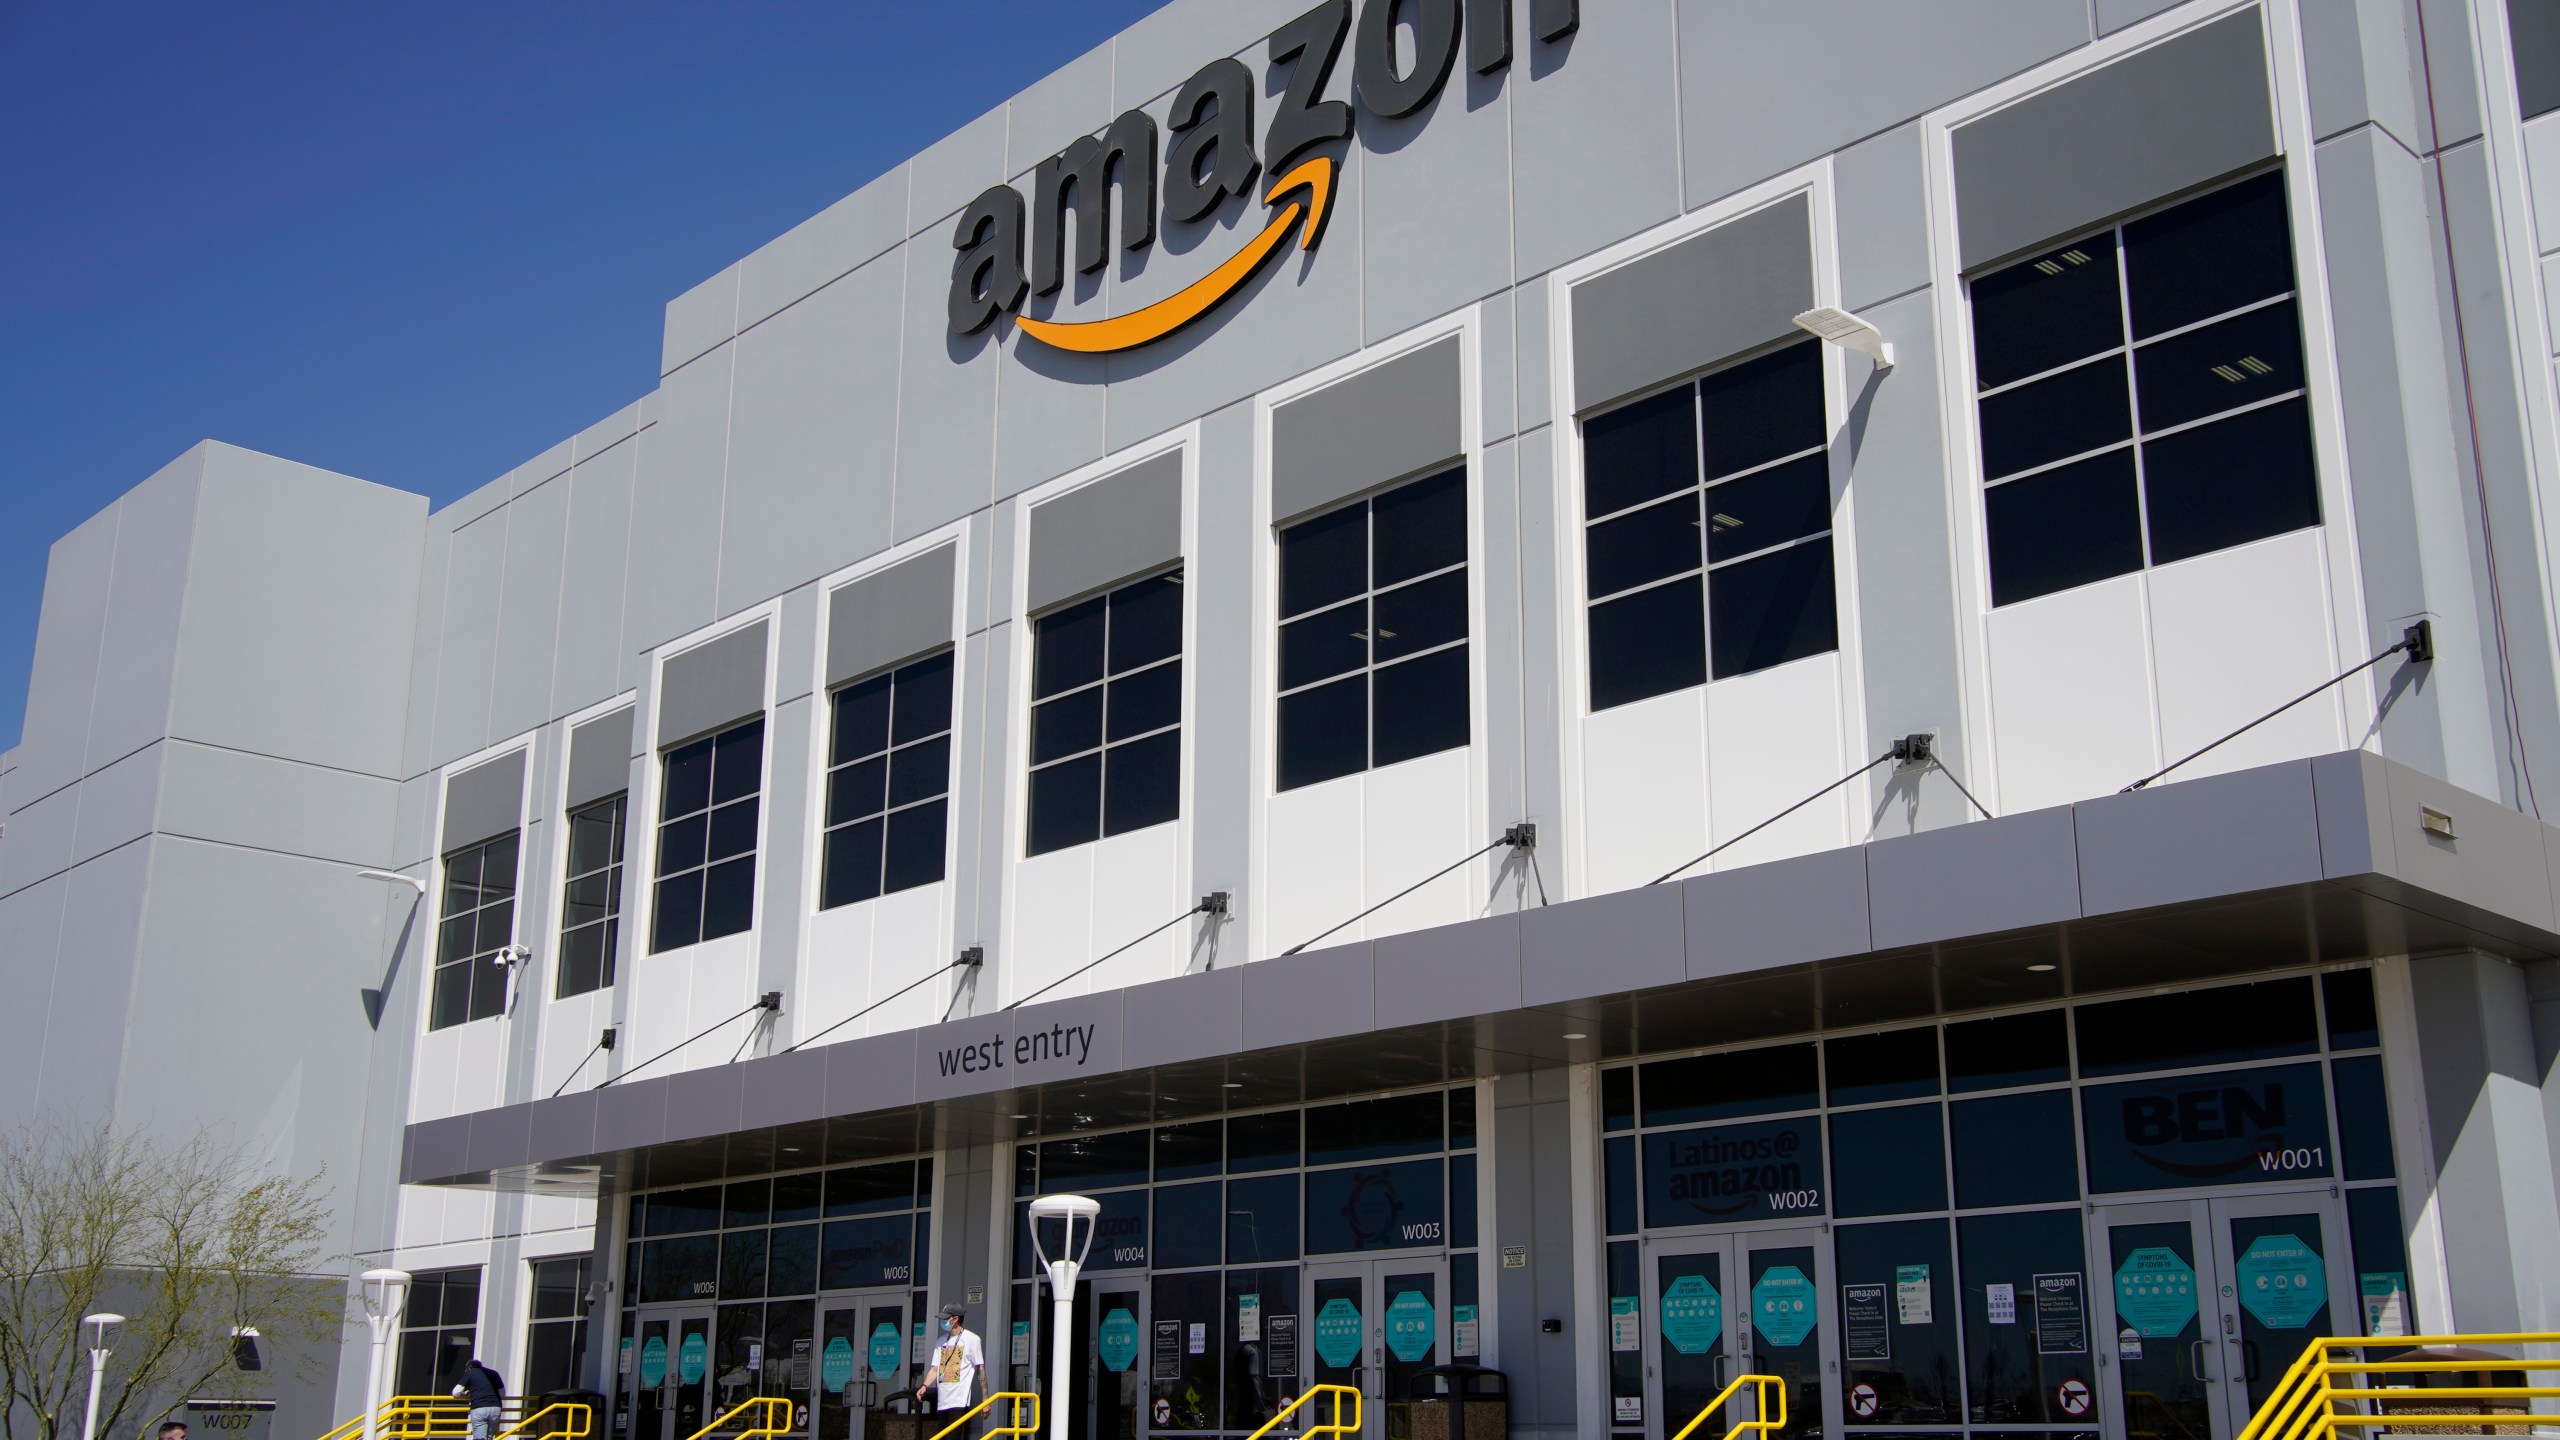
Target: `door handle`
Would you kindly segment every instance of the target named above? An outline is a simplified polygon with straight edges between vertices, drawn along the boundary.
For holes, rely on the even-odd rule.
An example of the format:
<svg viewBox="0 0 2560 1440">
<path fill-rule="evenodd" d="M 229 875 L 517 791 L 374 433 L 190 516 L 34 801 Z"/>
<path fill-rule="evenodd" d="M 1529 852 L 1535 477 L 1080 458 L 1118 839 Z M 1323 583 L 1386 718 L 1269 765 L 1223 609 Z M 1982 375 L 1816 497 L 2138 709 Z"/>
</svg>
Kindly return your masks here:
<svg viewBox="0 0 2560 1440">
<path fill-rule="evenodd" d="M 2256 1382 L 2260 1376 L 2259 1353 L 2258 1348 L 2254 1341 L 2243 1339 L 2241 1343 L 2243 1364 L 2243 1379 L 2247 1382 Z"/>
<path fill-rule="evenodd" d="M 2212 1378 L 2204 1366 L 2204 1357 L 2207 1347 L 2207 1341 L 2199 1339 L 2189 1345 L 2191 1367 L 2196 1379 L 2203 1380 Z"/>
</svg>

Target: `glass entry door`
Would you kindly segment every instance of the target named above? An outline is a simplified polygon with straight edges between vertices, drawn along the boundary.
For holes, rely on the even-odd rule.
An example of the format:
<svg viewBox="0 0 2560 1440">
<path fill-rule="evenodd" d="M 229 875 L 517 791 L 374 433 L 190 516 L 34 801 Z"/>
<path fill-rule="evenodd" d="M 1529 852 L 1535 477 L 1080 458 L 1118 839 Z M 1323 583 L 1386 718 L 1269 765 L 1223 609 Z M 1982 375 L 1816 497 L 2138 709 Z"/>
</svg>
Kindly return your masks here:
<svg viewBox="0 0 2560 1440">
<path fill-rule="evenodd" d="M 902 1392 L 911 1394 L 913 1386 L 908 1377 L 906 1325 L 907 1296 L 903 1290 L 884 1290 L 869 1294 L 822 1299 L 816 1349 L 817 1440 L 879 1440 L 888 1402 Z"/>
<path fill-rule="evenodd" d="M 688 1440 L 715 1418 L 711 1410 L 713 1320 L 709 1310 L 647 1312 L 639 1319 L 637 1353 L 629 1381 L 633 1388 L 634 1440 Z"/>
<path fill-rule="evenodd" d="M 1643 1349 L 1646 1374 L 1644 1423 L 1649 1436 L 1675 1435 L 1727 1386 L 1744 1373 L 1774 1375 L 1787 1386 L 1788 1425 L 1775 1434 L 1799 1439 L 1824 1434 L 1824 1401 L 1834 1344 L 1829 1255 L 1818 1230 L 1778 1230 L 1688 1238 L 1658 1238 L 1646 1242 L 1644 1315 L 1640 1332 L 1633 1317 L 1612 1316 L 1611 1346 Z M 1732 1426 L 1757 1417 L 1757 1397 L 1747 1389 L 1698 1432 L 1722 1435 Z"/>
<path fill-rule="evenodd" d="M 2093 1215 L 2093 1251 L 2109 1267 L 2110 1281 L 2098 1287 L 2106 1334 L 2113 1335 L 2116 1362 L 2107 1378 L 2107 1433 L 2130 1440 L 2228 1440 L 2244 1428 L 2289 1366 L 2314 1338 L 2355 1331 L 2355 1307 L 2334 1303 L 2352 1280 L 2342 1246 L 2346 1231 L 2338 1202 L 2324 1191 L 2101 1207 Z"/>
<path fill-rule="evenodd" d="M 1307 1272 L 1308 1297 L 1304 1304 L 1303 1369 L 1312 1384 L 1353 1385 L 1363 1393 L 1364 1435 L 1371 1440 L 1407 1440 L 1413 1433 L 1411 1400 L 1415 1378 L 1426 1369 L 1445 1363 L 1449 1342 L 1445 1258 L 1436 1256 L 1309 1265 Z M 1300 1426 L 1331 1418 L 1328 1402 L 1316 1401 L 1315 1419 Z"/>
</svg>

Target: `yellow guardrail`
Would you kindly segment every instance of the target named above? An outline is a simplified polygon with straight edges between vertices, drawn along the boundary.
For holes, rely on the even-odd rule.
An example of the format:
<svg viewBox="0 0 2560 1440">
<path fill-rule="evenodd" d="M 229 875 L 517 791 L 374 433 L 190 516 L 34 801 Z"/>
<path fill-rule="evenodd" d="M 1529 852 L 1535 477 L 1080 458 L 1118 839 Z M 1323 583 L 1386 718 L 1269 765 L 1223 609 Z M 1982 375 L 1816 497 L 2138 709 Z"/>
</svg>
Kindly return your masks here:
<svg viewBox="0 0 2560 1440">
<path fill-rule="evenodd" d="M 1334 1384 L 1318 1384 L 1307 1389 L 1251 1436 L 1248 1440 L 1263 1440 L 1319 1396 L 1328 1396 L 1332 1402 L 1332 1419 L 1301 1432 L 1299 1440 L 1309 1440 L 1322 1435 L 1347 1436 L 1357 1435 L 1363 1427 L 1362 1394 L 1356 1387 Z M 1347 1401 L 1348 1419 L 1343 1415 Z"/>
<path fill-rule="evenodd" d="M 1742 1421 L 1722 1432 L 1722 1440 L 1733 1440 L 1749 1432 L 1768 1437 L 1787 1425 L 1787 1400 L 1785 1383 L 1778 1377 L 1756 1374 L 1745 1374 L 1737 1378 L 1703 1407 L 1671 1440 L 1686 1440 L 1712 1417 L 1717 1416 L 1747 1385 L 1754 1389 L 1755 1418 Z M 1774 1419 L 1772 1415 L 1771 1395 L 1776 1397 Z"/>
<path fill-rule="evenodd" d="M 708 1440 L 716 1435 L 723 1440 L 769 1440 L 794 1433 L 792 1401 L 784 1397 L 760 1396 L 744 1400 L 690 1436 L 686 1440 Z M 760 1419 L 755 1423 L 729 1428 L 733 1422 L 749 1416 L 751 1412 Z"/>
<path fill-rule="evenodd" d="M 378 1440 L 463 1440 L 469 1433 L 468 1402 L 447 1396 L 397 1396 L 387 1400 L 375 1415 Z M 528 1440 L 532 1437 L 545 1437 L 549 1440 L 585 1440 L 594 1433 L 593 1407 L 582 1402 L 548 1402 L 526 1409 L 530 1402 L 525 1397 L 509 1397 L 502 1406 L 497 1440 Z M 366 1418 L 361 1414 L 326 1433 L 320 1440 L 361 1440 Z"/>
<path fill-rule="evenodd" d="M 2560 1386 L 2405 1385 L 2337 1383 L 2338 1376 L 2460 1375 L 2496 1371 L 2560 1371 L 2560 1360 L 2438 1356 L 2414 1360 L 2363 1361 L 2342 1355 L 2373 1348 L 2400 1350 L 2437 1347 L 2560 1346 L 2560 1333 L 2506 1333 L 2498 1334 L 2316 1339 L 2279 1380 L 2237 1440 L 2334 1440 L 2340 1429 L 2394 1428 L 2475 1431 L 2548 1422 L 2553 1417 L 2530 1414 L 2530 1400 L 2560 1398 Z M 2435 1408 L 2496 1400 L 2525 1401 L 2526 1406 L 2492 1413 L 2416 1413 L 2417 1404 Z"/>
<path fill-rule="evenodd" d="M 942 1440 L 960 1430 L 999 1401 L 1010 1402 L 1010 1418 L 1006 1425 L 987 1430 L 981 1440 L 994 1440 L 998 1437 L 1037 1437 L 1040 1429 L 1040 1396 L 1030 1392 L 997 1392 L 989 1396 L 927 1439 Z"/>
</svg>

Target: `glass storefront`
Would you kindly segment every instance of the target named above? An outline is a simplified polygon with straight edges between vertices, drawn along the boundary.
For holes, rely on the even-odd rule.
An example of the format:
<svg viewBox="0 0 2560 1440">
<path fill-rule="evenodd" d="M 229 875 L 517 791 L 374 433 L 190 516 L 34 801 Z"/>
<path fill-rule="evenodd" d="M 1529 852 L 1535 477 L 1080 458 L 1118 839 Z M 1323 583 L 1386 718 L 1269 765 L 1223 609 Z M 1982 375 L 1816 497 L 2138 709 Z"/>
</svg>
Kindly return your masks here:
<svg viewBox="0 0 2560 1440">
<path fill-rule="evenodd" d="M 806 1435 L 814 1415 L 820 1440 L 864 1440 L 884 1401 L 910 1385 L 928 1325 L 927 1273 L 934 1166 L 930 1159 L 907 1159 L 645 1193 L 631 1198 L 613 1419 L 615 1440 L 684 1440 L 744 1400 L 759 1396 L 789 1397 L 796 1430 Z"/>
<path fill-rule="evenodd" d="M 1479 1356 L 1477 1091 L 1471 1086 L 1027 1142 L 1016 1147 L 1010 1358 L 1015 1385 L 1047 1388 L 1051 1307 L 1031 1246 L 1029 1199 L 1045 1193 L 1087 1193 L 1102 1204 L 1095 1241 L 1073 1307 L 1071 1351 L 1078 1365 L 1069 1434 L 1079 1440 L 1134 1440 L 1143 1434 L 1249 1435 L 1312 1383 L 1354 1384 L 1364 1391 L 1371 1435 L 1411 1434 L 1407 1398 L 1417 1371 Z"/>
<path fill-rule="evenodd" d="M 1907 1432 L 2228 1440 L 2311 1337 L 2334 1333 L 2405 1334 L 2408 1290 L 2369 971 L 2357 969 L 1624 1064 L 1601 1072 L 1609 1401 L 1614 1434 L 1672 1435 L 1740 1373 L 1775 1374 L 1788 1386 L 1788 1435 L 1851 1440 Z"/>
</svg>

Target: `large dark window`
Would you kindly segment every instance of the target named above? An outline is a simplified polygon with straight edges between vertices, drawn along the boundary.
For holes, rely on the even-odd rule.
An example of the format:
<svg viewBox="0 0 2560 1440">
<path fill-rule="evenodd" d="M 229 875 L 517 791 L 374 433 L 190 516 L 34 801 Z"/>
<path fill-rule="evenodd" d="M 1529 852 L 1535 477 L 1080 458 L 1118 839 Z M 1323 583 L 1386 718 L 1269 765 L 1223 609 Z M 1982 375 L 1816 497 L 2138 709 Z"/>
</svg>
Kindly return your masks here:
<svg viewBox="0 0 2560 1440">
<path fill-rule="evenodd" d="M 562 910 L 562 929 L 556 993 L 561 999 L 606 988 L 615 983 L 623 877 L 623 860 L 628 796 L 619 795 L 575 809 L 568 815 L 568 858 Z"/>
<path fill-rule="evenodd" d="M 939 881 L 945 877 L 954 657 L 947 651 L 839 689 L 833 693 L 820 908 L 832 908 Z"/>
<path fill-rule="evenodd" d="M 651 943 L 653 953 L 745 931 L 752 925 L 764 729 L 762 716 L 667 752 L 664 762 Z"/>
<path fill-rule="evenodd" d="M 587 1340 L 586 1295 L 590 1280 L 590 1257 L 581 1255 L 531 1261 L 532 1292 L 524 1370 L 517 1389 L 530 1396 L 582 1387 Z"/>
<path fill-rule="evenodd" d="M 518 832 L 511 833 L 446 855 L 444 863 L 444 887 L 429 1028 L 439 1029 L 502 1014 L 511 970 L 504 952 L 511 945 L 519 852 Z"/>
<path fill-rule="evenodd" d="M 2007 604 L 2320 523 L 2287 209 L 2281 173 L 2272 171 L 1975 278 L 1971 297 L 1993 604 Z"/>
<path fill-rule="evenodd" d="M 457 1381 L 464 1363 L 475 1354 L 481 1271 L 478 1266 L 415 1273 L 405 1298 L 395 1364 L 395 1395 L 445 1395 Z"/>
<path fill-rule="evenodd" d="M 1027 854 L 1036 855 L 1171 821 L 1179 815 L 1182 691 L 1182 573 L 1176 569 L 1035 618 Z"/>
<path fill-rule="evenodd" d="M 1471 739 L 1469 709 L 1466 472 L 1461 467 L 1287 526 L 1280 533 L 1278 786 L 1291 789 L 1463 746 Z"/>
<path fill-rule="evenodd" d="M 1838 644 L 1826 414 L 1820 343 L 1807 340 L 1585 421 L 1585 540 L 1592 707 L 1602 709 L 1835 650 Z"/>
</svg>

